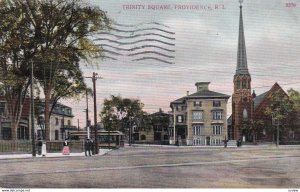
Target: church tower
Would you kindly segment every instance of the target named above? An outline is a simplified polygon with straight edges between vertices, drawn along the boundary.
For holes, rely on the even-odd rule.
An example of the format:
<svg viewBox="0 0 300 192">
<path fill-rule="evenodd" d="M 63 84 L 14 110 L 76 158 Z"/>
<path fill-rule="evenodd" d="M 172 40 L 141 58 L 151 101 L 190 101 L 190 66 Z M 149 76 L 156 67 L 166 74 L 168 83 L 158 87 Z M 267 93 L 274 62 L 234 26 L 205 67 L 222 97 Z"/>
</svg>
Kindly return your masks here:
<svg viewBox="0 0 300 192">
<path fill-rule="evenodd" d="M 253 101 L 251 93 L 251 78 L 250 74 L 248 70 L 247 62 L 246 49 L 244 32 L 242 12 L 242 1 L 240 0 L 240 6 L 239 29 L 238 47 L 237 56 L 237 60 L 236 71 L 233 79 L 234 87 L 234 91 L 232 97 L 232 118 L 233 134 L 233 138 L 228 139 L 240 139 L 244 136 L 247 137 L 248 129 L 250 125 L 250 122 L 253 110 Z"/>
</svg>

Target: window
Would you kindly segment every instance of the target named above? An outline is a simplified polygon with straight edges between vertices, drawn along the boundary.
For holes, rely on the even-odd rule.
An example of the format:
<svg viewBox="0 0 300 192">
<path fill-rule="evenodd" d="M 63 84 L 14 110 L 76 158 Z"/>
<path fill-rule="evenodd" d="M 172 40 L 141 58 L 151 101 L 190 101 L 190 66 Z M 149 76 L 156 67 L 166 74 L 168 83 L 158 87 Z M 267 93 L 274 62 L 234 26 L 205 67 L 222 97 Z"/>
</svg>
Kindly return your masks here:
<svg viewBox="0 0 300 192">
<path fill-rule="evenodd" d="M 246 109 L 244 107 L 243 114 L 243 119 L 246 120 L 248 119 L 248 113 Z"/>
<path fill-rule="evenodd" d="M 295 137 L 295 132 L 291 130 L 289 132 L 289 137 L 290 139 L 294 139 Z"/>
<path fill-rule="evenodd" d="M 169 138 L 169 136 L 168 135 L 164 135 L 164 140 L 168 140 Z"/>
<path fill-rule="evenodd" d="M 72 121 L 68 120 L 68 126 L 71 126 L 71 122 Z"/>
<path fill-rule="evenodd" d="M 183 115 L 178 115 L 177 117 L 177 121 L 178 123 L 182 123 L 183 121 Z"/>
<path fill-rule="evenodd" d="M 221 107 L 221 101 L 213 101 L 213 107 Z"/>
<path fill-rule="evenodd" d="M 221 135 L 222 133 L 222 127 L 223 129 L 222 125 L 214 125 L 212 126 L 213 130 L 213 135 Z"/>
<path fill-rule="evenodd" d="M 203 111 L 193 111 L 192 115 L 193 121 L 202 121 L 203 119 Z"/>
<path fill-rule="evenodd" d="M 213 139 L 213 144 L 216 145 L 221 145 L 222 144 L 221 139 Z"/>
<path fill-rule="evenodd" d="M 61 119 L 61 125 L 64 126 L 64 119 Z"/>
<path fill-rule="evenodd" d="M 202 102 L 200 101 L 194 101 L 194 107 L 201 107 L 202 106 Z"/>
<path fill-rule="evenodd" d="M 141 135 L 141 140 L 146 140 L 146 136 L 145 135 Z"/>
<path fill-rule="evenodd" d="M 55 140 L 58 140 L 59 138 L 59 131 L 57 130 L 55 130 Z"/>
<path fill-rule="evenodd" d="M 59 125 L 59 121 L 58 118 L 55 118 L 55 125 Z"/>
<path fill-rule="evenodd" d="M 240 80 L 237 80 L 237 89 L 240 89 Z"/>
<path fill-rule="evenodd" d="M 212 112 L 213 116 L 213 120 L 222 120 L 222 111 L 214 111 Z"/>
<path fill-rule="evenodd" d="M 246 80 L 243 80 L 242 83 L 242 87 L 243 89 L 247 88 L 247 84 Z"/>
<path fill-rule="evenodd" d="M 3 115 L 5 111 L 5 102 L 0 102 L 0 115 Z"/>
<path fill-rule="evenodd" d="M 201 135 L 201 129 L 203 129 L 203 125 L 194 125 L 193 128 L 193 135 Z"/>
<path fill-rule="evenodd" d="M 193 141 L 193 145 L 205 145 L 205 138 L 197 137 L 199 138 L 194 138 Z"/>
</svg>

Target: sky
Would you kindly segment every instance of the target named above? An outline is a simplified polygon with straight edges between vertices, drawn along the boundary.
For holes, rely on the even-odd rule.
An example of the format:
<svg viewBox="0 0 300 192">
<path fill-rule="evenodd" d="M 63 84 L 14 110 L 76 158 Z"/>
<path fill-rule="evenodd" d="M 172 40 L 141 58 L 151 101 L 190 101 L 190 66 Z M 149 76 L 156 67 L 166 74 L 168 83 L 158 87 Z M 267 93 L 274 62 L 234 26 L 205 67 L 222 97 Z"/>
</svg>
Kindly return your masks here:
<svg viewBox="0 0 300 192">
<path fill-rule="evenodd" d="M 143 0 L 86 0 L 92 6 L 97 6 L 104 11 L 113 22 L 113 26 L 118 31 L 110 31 L 105 34 L 99 34 L 93 38 L 97 44 L 106 44 L 104 55 L 114 58 L 92 59 L 93 66 L 86 66 L 82 63 L 82 69 L 86 77 L 91 76 L 94 71 L 104 78 L 96 80 L 97 104 L 97 115 L 101 111 L 104 99 L 112 95 L 120 95 L 124 97 L 138 99 L 145 104 L 144 110 L 150 113 L 156 112 L 160 108 L 166 112 L 171 110 L 169 106 L 171 102 L 186 95 L 186 92 L 192 93 L 196 92 L 195 82 L 210 82 L 209 90 L 231 95 L 233 91 L 233 77 L 236 69 L 240 4 L 238 0 Z M 300 71 L 300 0 L 243 0 L 243 19 L 247 54 L 248 68 L 252 78 L 252 87 L 258 95 L 270 89 L 275 82 L 279 83 L 286 92 L 290 87 L 300 92 L 300 80 L 298 71 Z M 77 125 L 78 118 L 80 127 L 85 126 L 85 119 L 86 99 L 79 100 L 66 100 L 61 102 L 73 108 L 74 117 L 73 124 Z M 149 44 L 149 41 L 140 41 L 148 38 L 156 40 L 152 42 L 156 47 L 142 49 L 139 54 L 128 56 L 131 52 L 125 51 L 140 44 L 144 46 Z M 89 98 L 89 116 L 93 123 L 93 98 Z M 160 35 L 144 36 L 138 36 L 144 33 L 155 33 Z M 228 102 L 228 116 L 231 112 L 231 98 Z M 87 84 L 92 87 L 92 79 L 86 79 Z M 160 30 L 139 31 L 146 28 Z M 168 50 L 157 49 L 158 45 Z M 115 54 L 122 52 L 122 56 Z M 154 57 L 159 59 L 148 59 Z M 136 38 L 132 36 L 138 34 Z"/>
</svg>

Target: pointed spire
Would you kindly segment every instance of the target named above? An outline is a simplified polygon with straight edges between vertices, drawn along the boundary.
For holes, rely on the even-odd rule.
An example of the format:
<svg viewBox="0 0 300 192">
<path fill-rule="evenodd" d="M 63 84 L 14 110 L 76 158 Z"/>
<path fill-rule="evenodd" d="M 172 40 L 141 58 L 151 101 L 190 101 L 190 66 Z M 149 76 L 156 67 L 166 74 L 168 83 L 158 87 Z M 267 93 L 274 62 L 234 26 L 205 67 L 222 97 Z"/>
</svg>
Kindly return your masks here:
<svg viewBox="0 0 300 192">
<path fill-rule="evenodd" d="M 242 0 L 240 0 L 240 10 L 239 27 L 239 35 L 238 44 L 237 61 L 236 74 L 249 74 L 247 64 L 246 49 L 244 33 L 243 21 L 242 14 Z"/>
</svg>

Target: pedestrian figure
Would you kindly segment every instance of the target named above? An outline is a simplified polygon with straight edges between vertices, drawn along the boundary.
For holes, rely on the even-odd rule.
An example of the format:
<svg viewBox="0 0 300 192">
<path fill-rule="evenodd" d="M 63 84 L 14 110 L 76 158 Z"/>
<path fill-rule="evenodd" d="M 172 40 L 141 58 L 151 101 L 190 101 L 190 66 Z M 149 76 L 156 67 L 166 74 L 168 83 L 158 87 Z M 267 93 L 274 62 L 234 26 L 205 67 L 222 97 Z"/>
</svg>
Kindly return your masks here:
<svg viewBox="0 0 300 192">
<path fill-rule="evenodd" d="M 42 143 L 42 156 L 45 157 L 47 153 L 46 143 L 44 140 Z"/>
<path fill-rule="evenodd" d="M 41 155 L 42 153 L 42 147 L 43 143 L 41 138 L 38 138 L 38 143 L 37 141 L 38 149 L 38 155 Z"/>
<path fill-rule="evenodd" d="M 95 155 L 95 144 L 93 140 L 90 140 L 90 149 L 92 153 L 92 155 Z"/>
<path fill-rule="evenodd" d="M 69 147 L 69 143 L 67 139 L 66 139 L 63 144 L 63 155 L 69 155 L 70 153 Z"/>
<path fill-rule="evenodd" d="M 85 156 L 87 156 L 87 151 L 88 153 L 88 155 L 91 156 L 91 151 L 90 153 L 91 147 L 91 143 L 89 139 L 87 138 L 85 141 Z"/>
<path fill-rule="evenodd" d="M 224 143 L 224 147 L 227 148 L 227 144 L 228 140 L 225 138 Z"/>
</svg>

